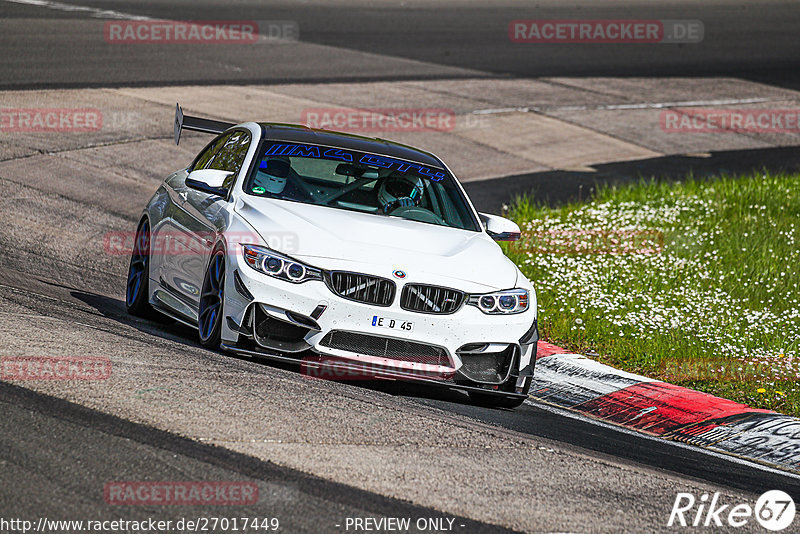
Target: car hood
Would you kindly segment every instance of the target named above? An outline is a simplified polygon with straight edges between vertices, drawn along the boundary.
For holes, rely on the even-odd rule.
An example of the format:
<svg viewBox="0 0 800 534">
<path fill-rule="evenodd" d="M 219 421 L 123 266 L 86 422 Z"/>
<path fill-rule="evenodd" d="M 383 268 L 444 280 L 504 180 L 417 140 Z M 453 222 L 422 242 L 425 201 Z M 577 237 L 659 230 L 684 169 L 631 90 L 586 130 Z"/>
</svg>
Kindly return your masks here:
<svg viewBox="0 0 800 534">
<path fill-rule="evenodd" d="M 409 282 L 422 281 L 433 284 L 446 284 L 448 280 L 469 282 L 473 290 L 480 289 L 494 290 L 516 287 L 518 270 L 486 233 L 463 230 L 396 218 L 288 201 L 253 197 L 240 198 L 236 204 L 236 212 L 247 221 L 272 248 L 320 268 L 350 270 L 388 277 L 396 270 L 407 272 Z"/>
</svg>

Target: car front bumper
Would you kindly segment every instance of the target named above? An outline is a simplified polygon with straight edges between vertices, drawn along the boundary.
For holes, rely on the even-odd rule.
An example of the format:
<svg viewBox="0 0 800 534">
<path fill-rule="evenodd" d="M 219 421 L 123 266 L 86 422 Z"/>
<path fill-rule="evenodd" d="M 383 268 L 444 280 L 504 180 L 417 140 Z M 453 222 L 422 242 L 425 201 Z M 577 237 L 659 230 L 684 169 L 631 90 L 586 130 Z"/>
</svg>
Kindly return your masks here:
<svg viewBox="0 0 800 534">
<path fill-rule="evenodd" d="M 333 293 L 324 282 L 316 281 L 294 284 L 256 272 L 237 258 L 229 270 L 234 275 L 226 277 L 225 318 L 222 331 L 223 348 L 244 354 L 252 353 L 285 360 L 302 361 L 307 370 L 317 372 L 331 367 L 349 373 L 355 368 L 379 378 L 412 379 L 435 383 L 448 383 L 490 391 L 502 389 L 509 393 L 518 388 L 508 388 L 511 382 L 521 382 L 532 373 L 537 339 L 535 294 L 531 291 L 530 307 L 526 312 L 510 315 L 489 315 L 465 303 L 453 314 L 427 314 L 401 309 L 398 297 L 390 306 L 384 307 L 347 300 Z M 377 318 L 383 318 L 385 324 L 412 325 L 413 330 L 381 328 Z M 375 350 L 381 343 L 385 343 L 386 350 Z M 403 286 L 398 282 L 398 295 Z"/>
</svg>

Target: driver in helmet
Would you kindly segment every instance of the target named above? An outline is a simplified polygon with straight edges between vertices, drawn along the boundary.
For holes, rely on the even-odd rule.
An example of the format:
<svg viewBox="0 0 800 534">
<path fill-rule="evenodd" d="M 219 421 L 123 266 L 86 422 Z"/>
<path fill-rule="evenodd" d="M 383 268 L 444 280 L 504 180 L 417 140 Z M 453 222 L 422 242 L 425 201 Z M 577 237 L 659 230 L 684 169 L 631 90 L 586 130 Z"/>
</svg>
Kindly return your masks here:
<svg viewBox="0 0 800 534">
<path fill-rule="evenodd" d="M 260 194 L 267 192 L 276 195 L 281 195 L 286 187 L 288 177 L 290 169 L 290 163 L 286 159 L 276 158 L 272 158 L 261 162 L 260 167 L 254 179 L 252 190 L 255 193 Z"/>
<path fill-rule="evenodd" d="M 422 178 L 410 176 L 395 172 L 382 180 L 378 188 L 378 200 L 383 213 L 387 214 L 400 207 L 414 207 L 420 205 L 424 191 L 424 184 Z"/>
</svg>

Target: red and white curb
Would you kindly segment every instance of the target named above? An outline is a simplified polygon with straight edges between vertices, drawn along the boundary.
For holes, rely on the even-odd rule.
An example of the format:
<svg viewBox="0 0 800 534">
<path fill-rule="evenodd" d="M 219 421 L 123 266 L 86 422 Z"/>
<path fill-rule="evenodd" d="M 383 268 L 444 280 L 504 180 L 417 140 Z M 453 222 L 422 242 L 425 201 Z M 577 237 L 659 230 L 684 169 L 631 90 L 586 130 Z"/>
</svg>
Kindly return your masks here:
<svg viewBox="0 0 800 534">
<path fill-rule="evenodd" d="M 765 410 L 753 409 L 746 405 L 664 382 L 622 371 L 550 344 L 539 341 L 536 368 L 530 394 L 536 400 L 595 419 L 653 436 L 698 446 L 713 451 L 746 459 L 791 472 L 800 473 L 800 419 Z"/>
</svg>

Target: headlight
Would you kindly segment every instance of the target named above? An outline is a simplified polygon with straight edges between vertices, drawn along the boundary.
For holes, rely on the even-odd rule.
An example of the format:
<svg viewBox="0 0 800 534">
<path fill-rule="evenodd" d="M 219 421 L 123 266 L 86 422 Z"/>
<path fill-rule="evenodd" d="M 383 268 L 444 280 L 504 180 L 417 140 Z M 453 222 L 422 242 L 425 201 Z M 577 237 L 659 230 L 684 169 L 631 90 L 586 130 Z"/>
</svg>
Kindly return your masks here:
<svg viewBox="0 0 800 534">
<path fill-rule="evenodd" d="M 480 295 L 471 295 L 468 300 L 467 304 L 478 307 L 483 312 L 487 314 L 514 314 L 521 313 L 527 310 L 529 306 L 529 291 L 522 289 L 513 289 Z"/>
<path fill-rule="evenodd" d="M 242 253 L 246 264 L 259 272 L 276 278 L 294 283 L 302 283 L 311 280 L 322 280 L 321 270 L 310 266 L 264 247 L 252 245 L 242 245 Z"/>
</svg>

